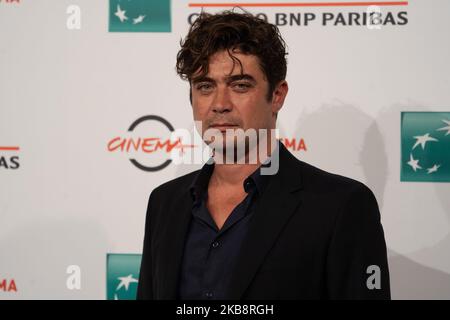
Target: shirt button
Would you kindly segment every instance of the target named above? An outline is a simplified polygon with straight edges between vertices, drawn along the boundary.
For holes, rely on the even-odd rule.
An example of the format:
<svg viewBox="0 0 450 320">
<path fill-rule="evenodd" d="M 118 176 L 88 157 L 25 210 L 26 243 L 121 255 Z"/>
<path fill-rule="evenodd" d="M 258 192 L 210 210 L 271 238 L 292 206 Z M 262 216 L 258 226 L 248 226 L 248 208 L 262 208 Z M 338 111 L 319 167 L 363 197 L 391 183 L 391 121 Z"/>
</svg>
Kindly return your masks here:
<svg viewBox="0 0 450 320">
<path fill-rule="evenodd" d="M 207 292 L 206 291 L 205 296 L 210 299 L 213 297 L 213 293 L 211 292 Z"/>
<path fill-rule="evenodd" d="M 219 246 L 219 242 L 215 241 L 217 242 L 213 242 L 212 245 L 213 248 L 217 248 Z"/>
<path fill-rule="evenodd" d="M 244 187 L 244 191 L 249 192 L 251 189 L 252 185 L 252 181 L 249 180 L 245 182 Z"/>
</svg>

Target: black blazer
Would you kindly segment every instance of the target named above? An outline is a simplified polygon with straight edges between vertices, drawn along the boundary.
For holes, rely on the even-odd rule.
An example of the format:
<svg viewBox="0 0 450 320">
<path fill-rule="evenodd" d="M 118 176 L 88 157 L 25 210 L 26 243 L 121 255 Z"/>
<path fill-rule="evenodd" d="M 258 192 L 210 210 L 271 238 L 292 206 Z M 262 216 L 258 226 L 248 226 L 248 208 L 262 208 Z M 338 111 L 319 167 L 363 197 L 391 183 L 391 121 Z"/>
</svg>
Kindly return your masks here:
<svg viewBox="0 0 450 320">
<path fill-rule="evenodd" d="M 373 193 L 363 184 L 354 180 L 320 170 L 297 159 L 280 143 L 279 172 L 270 178 L 269 184 L 256 205 L 247 236 L 232 276 L 228 294 L 228 299 L 390 299 L 390 289 L 386 247 L 378 206 Z M 198 172 L 196 171 L 170 181 L 154 189 L 149 198 L 146 221 L 143 253 L 137 295 L 137 299 L 176 299 L 178 280 L 185 238 L 191 217 L 192 201 L 189 186 Z M 372 264 L 380 270 L 370 268 Z M 366 282 L 372 285 L 370 290 Z"/>
</svg>

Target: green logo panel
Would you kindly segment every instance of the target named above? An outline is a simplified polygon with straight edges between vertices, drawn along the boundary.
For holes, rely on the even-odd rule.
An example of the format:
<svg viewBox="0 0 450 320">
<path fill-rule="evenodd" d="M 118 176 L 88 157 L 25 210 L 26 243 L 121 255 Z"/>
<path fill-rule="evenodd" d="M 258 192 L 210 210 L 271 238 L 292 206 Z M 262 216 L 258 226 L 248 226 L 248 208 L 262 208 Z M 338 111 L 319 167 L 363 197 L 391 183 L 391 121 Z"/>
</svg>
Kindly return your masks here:
<svg viewBox="0 0 450 320">
<path fill-rule="evenodd" d="M 450 182 L 450 112 L 402 112 L 401 117 L 401 181 L 430 182 Z"/>
<path fill-rule="evenodd" d="M 170 0 L 110 0 L 109 5 L 109 32 L 171 32 L 171 7 Z"/>
<path fill-rule="evenodd" d="M 107 300 L 135 300 L 136 298 L 139 275 L 140 270 L 141 258 L 141 254 L 107 254 Z"/>
</svg>

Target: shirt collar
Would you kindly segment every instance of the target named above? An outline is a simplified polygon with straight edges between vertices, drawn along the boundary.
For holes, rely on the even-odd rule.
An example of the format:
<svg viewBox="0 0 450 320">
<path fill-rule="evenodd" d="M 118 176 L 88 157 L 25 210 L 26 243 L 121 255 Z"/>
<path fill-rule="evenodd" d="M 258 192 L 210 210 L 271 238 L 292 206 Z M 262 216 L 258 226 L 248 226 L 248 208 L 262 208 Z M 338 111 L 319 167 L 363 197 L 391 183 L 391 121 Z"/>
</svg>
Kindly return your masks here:
<svg viewBox="0 0 450 320">
<path fill-rule="evenodd" d="M 189 188 L 192 197 L 194 201 L 194 205 L 196 205 L 206 196 L 208 187 L 209 181 L 214 169 L 214 163 L 209 161 L 201 168 L 201 169 L 194 179 Z"/>
<path fill-rule="evenodd" d="M 205 198 L 207 194 L 207 190 L 210 178 L 214 170 L 215 165 L 211 158 L 204 165 L 194 179 L 189 188 L 192 197 L 194 201 L 194 205 L 198 204 Z M 269 167 L 271 162 L 271 158 L 269 157 L 250 175 L 244 180 L 243 184 L 244 190 L 248 193 L 252 191 L 255 186 L 257 191 L 260 196 L 266 188 L 270 175 L 261 175 L 261 167 Z M 278 143 L 276 147 L 278 149 Z"/>
</svg>

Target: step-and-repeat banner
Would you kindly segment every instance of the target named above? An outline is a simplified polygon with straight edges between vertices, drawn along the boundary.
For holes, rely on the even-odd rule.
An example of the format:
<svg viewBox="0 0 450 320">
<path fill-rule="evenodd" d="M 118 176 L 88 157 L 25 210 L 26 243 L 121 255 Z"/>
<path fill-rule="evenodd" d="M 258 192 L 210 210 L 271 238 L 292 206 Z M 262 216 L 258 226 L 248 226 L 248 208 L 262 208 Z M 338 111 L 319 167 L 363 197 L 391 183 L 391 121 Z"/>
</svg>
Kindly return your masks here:
<svg viewBox="0 0 450 320">
<path fill-rule="evenodd" d="M 215 12 L 239 6 L 278 26 L 288 45 L 288 80 L 290 91 L 279 118 L 280 139 L 296 157 L 323 169 L 362 181 L 374 191 L 379 203 L 388 247 L 393 299 L 425 298 L 450 299 L 450 0 L 372 1 L 257 1 L 166 0 L 0 0 L 0 299 L 134 299 L 138 280 L 147 200 L 151 191 L 162 183 L 199 168 L 202 164 L 178 164 L 170 157 L 173 150 L 196 147 L 170 138 L 172 132 L 181 128 L 193 130 L 192 111 L 189 101 L 189 86 L 175 74 L 175 60 L 180 41 L 201 10 Z"/>
</svg>

